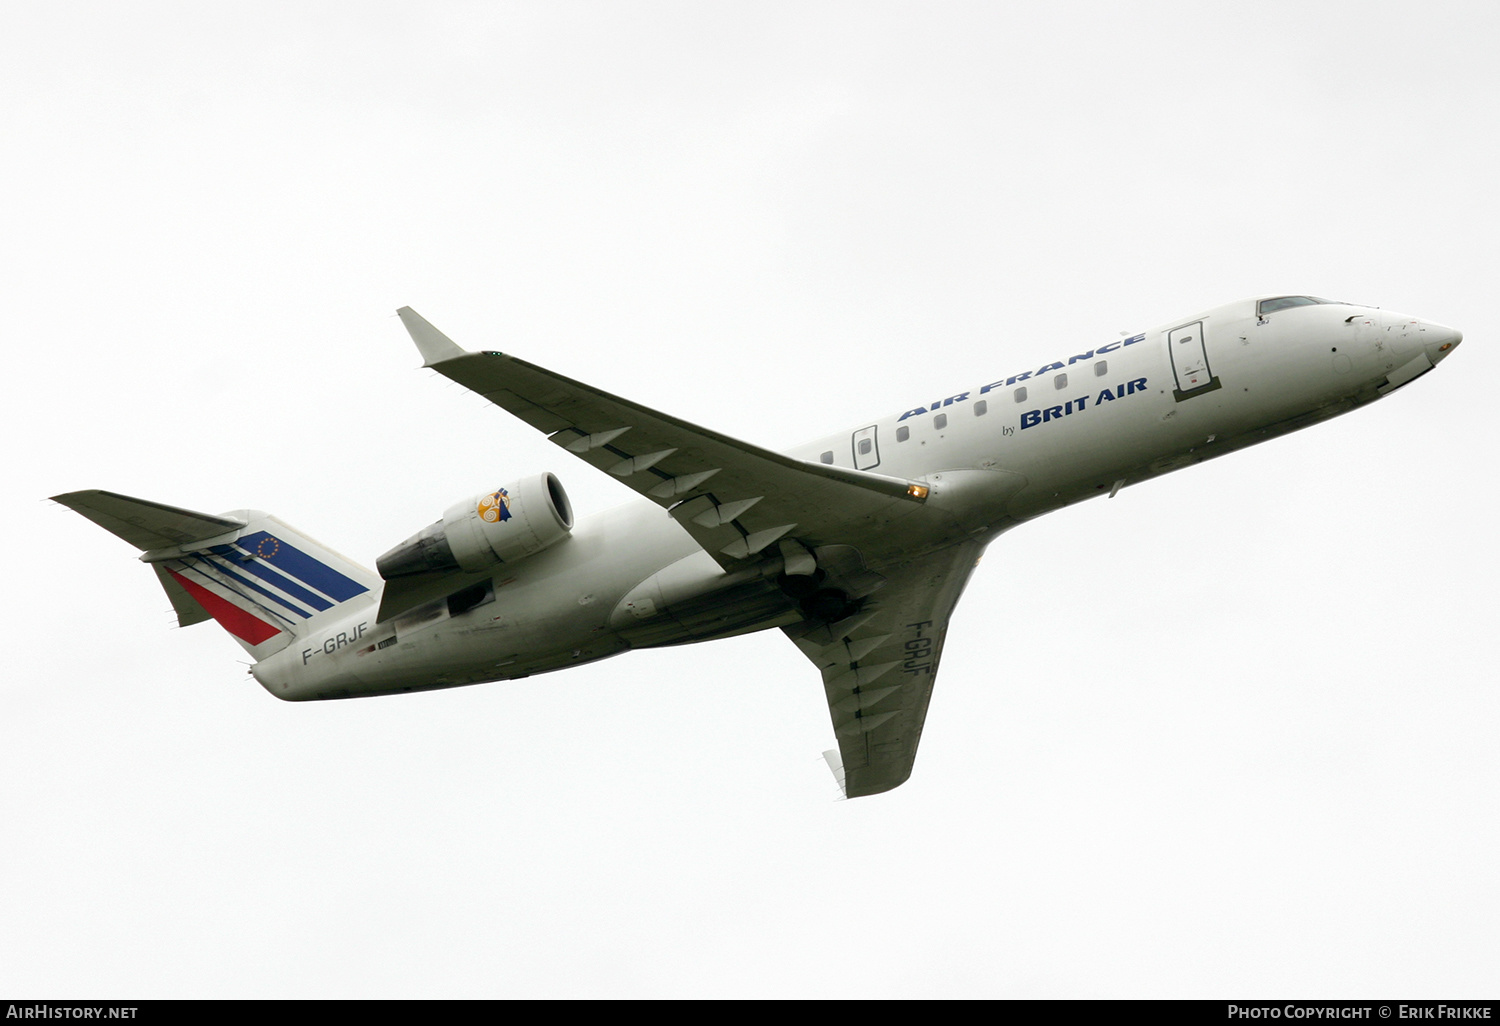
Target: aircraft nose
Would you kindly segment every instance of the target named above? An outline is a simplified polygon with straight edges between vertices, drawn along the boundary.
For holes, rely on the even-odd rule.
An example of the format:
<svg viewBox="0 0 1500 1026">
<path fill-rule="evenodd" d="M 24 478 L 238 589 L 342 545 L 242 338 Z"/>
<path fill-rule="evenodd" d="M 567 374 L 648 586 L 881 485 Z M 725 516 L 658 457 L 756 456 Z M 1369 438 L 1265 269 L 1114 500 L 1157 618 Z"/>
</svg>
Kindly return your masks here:
<svg viewBox="0 0 1500 1026">
<path fill-rule="evenodd" d="M 1422 336 L 1426 353 L 1434 364 L 1447 357 L 1461 343 L 1463 336 L 1459 330 L 1432 322 L 1424 322 Z"/>
</svg>

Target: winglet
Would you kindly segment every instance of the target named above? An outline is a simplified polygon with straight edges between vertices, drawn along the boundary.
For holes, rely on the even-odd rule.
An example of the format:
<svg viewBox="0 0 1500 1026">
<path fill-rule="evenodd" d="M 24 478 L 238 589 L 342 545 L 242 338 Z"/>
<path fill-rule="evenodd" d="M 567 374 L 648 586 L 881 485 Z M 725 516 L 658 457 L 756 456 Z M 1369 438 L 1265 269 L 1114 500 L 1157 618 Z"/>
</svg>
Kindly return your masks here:
<svg viewBox="0 0 1500 1026">
<path fill-rule="evenodd" d="M 397 312 L 424 359 L 424 367 L 430 367 L 447 360 L 467 355 L 464 350 L 409 307 L 402 307 Z"/>
<path fill-rule="evenodd" d="M 836 780 L 842 797 L 847 797 L 846 778 L 841 756 L 839 750 L 835 749 L 823 752 L 823 757 Z"/>
</svg>

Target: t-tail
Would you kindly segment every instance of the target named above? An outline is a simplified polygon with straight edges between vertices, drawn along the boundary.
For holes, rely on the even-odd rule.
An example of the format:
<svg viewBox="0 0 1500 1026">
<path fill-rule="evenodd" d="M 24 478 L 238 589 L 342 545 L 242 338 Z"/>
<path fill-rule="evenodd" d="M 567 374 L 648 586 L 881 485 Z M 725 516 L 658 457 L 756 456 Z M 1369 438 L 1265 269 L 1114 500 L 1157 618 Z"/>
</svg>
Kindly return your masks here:
<svg viewBox="0 0 1500 1026">
<path fill-rule="evenodd" d="M 245 510 L 219 515 L 204 514 L 101 490 L 85 490 L 52 497 L 143 551 L 140 559 L 153 567 L 183 627 L 213 618 L 258 661 L 285 648 L 297 638 L 378 599 L 380 580 L 371 572 L 264 512 Z"/>
</svg>

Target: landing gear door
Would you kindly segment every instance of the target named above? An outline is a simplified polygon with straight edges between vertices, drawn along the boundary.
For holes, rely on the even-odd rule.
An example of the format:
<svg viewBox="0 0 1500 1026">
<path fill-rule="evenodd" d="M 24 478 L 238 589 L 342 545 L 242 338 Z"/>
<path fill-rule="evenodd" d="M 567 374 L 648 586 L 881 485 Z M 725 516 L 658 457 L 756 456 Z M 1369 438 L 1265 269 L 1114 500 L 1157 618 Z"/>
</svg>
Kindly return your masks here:
<svg viewBox="0 0 1500 1026">
<path fill-rule="evenodd" d="M 868 470 L 878 465 L 880 460 L 876 438 L 877 426 L 869 426 L 854 433 L 852 440 L 854 463 L 856 470 Z"/>
<path fill-rule="evenodd" d="M 1208 359 L 1202 321 L 1172 329 L 1168 335 L 1169 351 L 1176 381 L 1174 396 L 1178 402 L 1222 387 L 1220 380 L 1212 374 Z"/>
</svg>

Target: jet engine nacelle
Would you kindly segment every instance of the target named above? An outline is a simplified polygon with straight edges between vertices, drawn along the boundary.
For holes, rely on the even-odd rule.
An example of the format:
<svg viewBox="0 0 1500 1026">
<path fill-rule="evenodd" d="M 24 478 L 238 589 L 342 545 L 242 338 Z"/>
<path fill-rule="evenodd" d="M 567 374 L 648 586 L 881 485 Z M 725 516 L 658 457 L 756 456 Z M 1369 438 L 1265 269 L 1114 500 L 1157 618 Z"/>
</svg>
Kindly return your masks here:
<svg viewBox="0 0 1500 1026">
<path fill-rule="evenodd" d="M 558 479 L 549 471 L 458 503 L 446 511 L 443 518 L 381 556 L 376 567 L 384 579 L 435 570 L 458 569 L 471 573 L 498 563 L 514 563 L 556 543 L 569 535 L 573 522 L 572 507 Z"/>
</svg>

